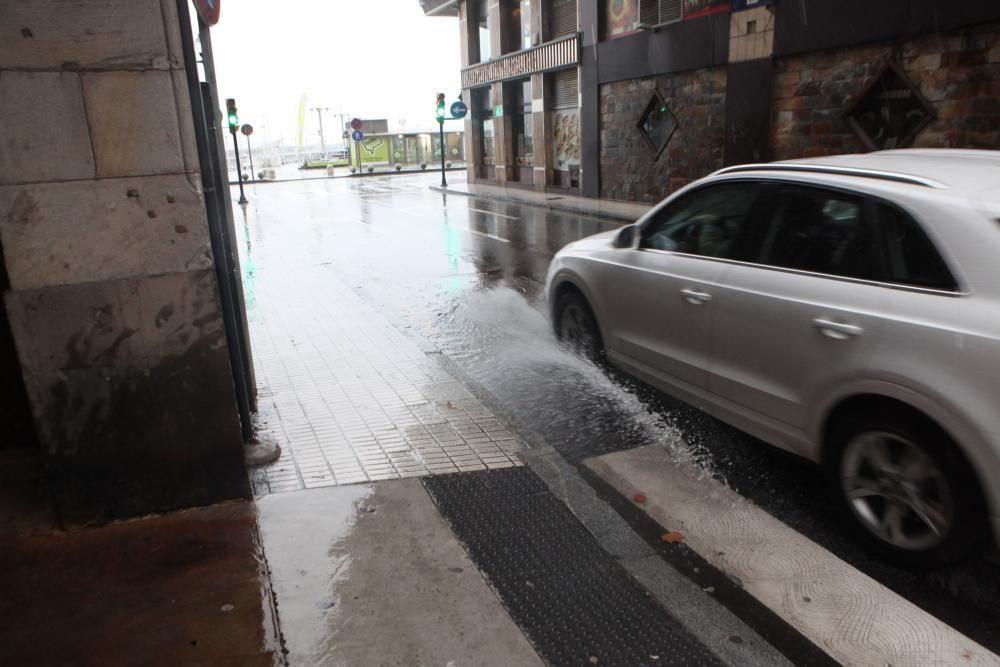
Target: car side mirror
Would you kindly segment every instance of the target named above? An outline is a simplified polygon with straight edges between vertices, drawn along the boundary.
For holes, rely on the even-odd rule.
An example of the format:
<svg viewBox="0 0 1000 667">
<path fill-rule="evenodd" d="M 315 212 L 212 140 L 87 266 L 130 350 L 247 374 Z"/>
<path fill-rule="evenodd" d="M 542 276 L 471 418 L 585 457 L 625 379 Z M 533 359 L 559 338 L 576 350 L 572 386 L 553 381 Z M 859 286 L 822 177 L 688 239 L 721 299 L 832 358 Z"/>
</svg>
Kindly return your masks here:
<svg viewBox="0 0 1000 667">
<path fill-rule="evenodd" d="M 628 248 L 633 246 L 634 244 L 636 229 L 635 225 L 628 225 L 620 230 L 616 236 L 614 242 L 614 248 Z"/>
</svg>

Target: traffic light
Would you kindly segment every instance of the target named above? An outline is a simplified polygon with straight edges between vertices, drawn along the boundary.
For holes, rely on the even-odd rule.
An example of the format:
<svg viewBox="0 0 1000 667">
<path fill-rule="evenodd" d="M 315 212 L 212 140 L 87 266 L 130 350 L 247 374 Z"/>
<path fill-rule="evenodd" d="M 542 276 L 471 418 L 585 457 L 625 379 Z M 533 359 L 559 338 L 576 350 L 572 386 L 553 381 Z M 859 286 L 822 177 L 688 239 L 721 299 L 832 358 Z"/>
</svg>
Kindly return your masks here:
<svg viewBox="0 0 1000 667">
<path fill-rule="evenodd" d="M 238 129 L 239 123 L 235 99 L 229 97 L 226 101 L 228 124 L 231 132 L 235 133 Z"/>
<path fill-rule="evenodd" d="M 445 100 L 445 93 L 438 93 L 436 100 L 436 114 L 438 121 L 444 121 L 446 113 L 445 109 L 446 105 Z"/>
</svg>

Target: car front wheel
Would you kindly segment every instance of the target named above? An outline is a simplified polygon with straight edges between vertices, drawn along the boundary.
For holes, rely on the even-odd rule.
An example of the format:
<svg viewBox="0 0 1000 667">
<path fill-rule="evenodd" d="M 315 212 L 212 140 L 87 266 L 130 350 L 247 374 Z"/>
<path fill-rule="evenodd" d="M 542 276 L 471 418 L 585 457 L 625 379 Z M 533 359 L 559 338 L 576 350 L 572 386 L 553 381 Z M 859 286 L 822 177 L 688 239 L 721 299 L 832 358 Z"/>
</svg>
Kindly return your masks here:
<svg viewBox="0 0 1000 667">
<path fill-rule="evenodd" d="M 559 299 L 556 311 L 556 332 L 559 339 L 573 351 L 592 362 L 599 363 L 603 356 L 603 345 L 599 329 L 593 313 L 584 297 L 576 292 L 566 292 Z"/>
<path fill-rule="evenodd" d="M 968 465 L 959 455 L 948 437 L 933 424 L 916 417 L 901 415 L 870 415 L 850 417 L 836 428 L 833 444 L 835 455 L 830 459 L 829 469 L 836 492 L 842 505 L 869 544 L 888 558 L 907 565 L 938 566 L 952 562 L 970 553 L 988 530 L 977 484 Z"/>
</svg>

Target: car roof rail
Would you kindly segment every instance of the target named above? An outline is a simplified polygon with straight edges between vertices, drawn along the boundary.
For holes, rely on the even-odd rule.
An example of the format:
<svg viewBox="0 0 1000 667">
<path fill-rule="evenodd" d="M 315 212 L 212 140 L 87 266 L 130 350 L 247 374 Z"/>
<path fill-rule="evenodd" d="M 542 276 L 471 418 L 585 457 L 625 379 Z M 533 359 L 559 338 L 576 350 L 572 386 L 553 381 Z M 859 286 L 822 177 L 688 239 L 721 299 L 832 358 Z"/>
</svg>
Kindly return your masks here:
<svg viewBox="0 0 1000 667">
<path fill-rule="evenodd" d="M 777 171 L 815 173 L 850 176 L 879 179 L 938 189 L 944 189 L 949 186 L 935 180 L 913 175 L 865 168 L 805 163 L 764 163 L 760 164 L 746 164 L 727 167 L 717 171 L 714 175 L 720 175 L 752 171 Z"/>
</svg>

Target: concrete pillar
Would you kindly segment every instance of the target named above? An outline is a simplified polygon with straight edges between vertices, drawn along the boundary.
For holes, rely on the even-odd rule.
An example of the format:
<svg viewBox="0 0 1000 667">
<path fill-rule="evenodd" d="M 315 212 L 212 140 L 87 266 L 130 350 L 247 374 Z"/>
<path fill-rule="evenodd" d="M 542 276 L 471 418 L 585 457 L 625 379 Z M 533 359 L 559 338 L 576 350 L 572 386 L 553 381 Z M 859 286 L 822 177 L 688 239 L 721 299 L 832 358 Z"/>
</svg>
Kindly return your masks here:
<svg viewBox="0 0 1000 667">
<path fill-rule="evenodd" d="M 242 455 L 242 442 L 211 251 L 175 0 L 107 0 L 101 3 L 67 3 L 60 0 L 35 0 L 5 6 L 4 22 L 16 37 L 0 40 L 0 119 L 5 146 L 0 155 L 0 235 L 10 286 L 4 296 L 35 423 L 60 515 L 71 522 L 111 519 L 250 496 Z"/>
<path fill-rule="evenodd" d="M 581 195 L 596 198 L 600 196 L 600 157 L 601 153 L 599 104 L 600 96 L 596 35 L 589 28 L 582 31 L 580 75 L 579 83 L 581 99 L 580 116 L 581 157 L 580 170 Z M 599 26 L 600 14 L 604 4 L 596 0 L 579 0 L 580 26 Z"/>
<path fill-rule="evenodd" d="M 513 124 L 510 113 L 511 107 L 509 88 L 502 83 L 493 83 L 492 90 L 494 105 L 501 105 L 502 115 L 498 116 L 494 112 L 494 137 L 496 162 L 495 169 L 497 184 L 504 185 L 509 181 L 514 180 Z"/>
<path fill-rule="evenodd" d="M 546 110 L 545 75 L 538 73 L 531 76 L 533 139 L 533 180 L 535 189 L 540 192 L 544 192 L 547 185 L 551 183 L 552 177 L 552 156 L 551 113 Z"/>
</svg>

